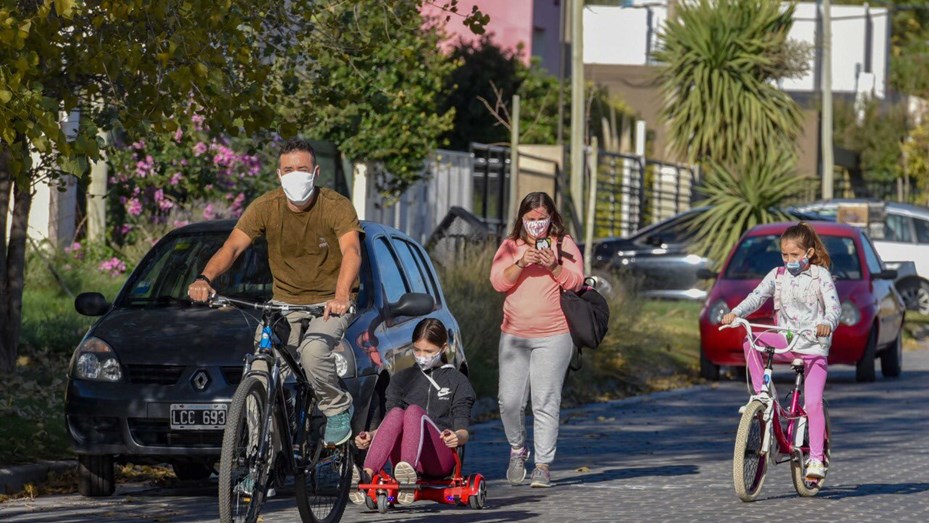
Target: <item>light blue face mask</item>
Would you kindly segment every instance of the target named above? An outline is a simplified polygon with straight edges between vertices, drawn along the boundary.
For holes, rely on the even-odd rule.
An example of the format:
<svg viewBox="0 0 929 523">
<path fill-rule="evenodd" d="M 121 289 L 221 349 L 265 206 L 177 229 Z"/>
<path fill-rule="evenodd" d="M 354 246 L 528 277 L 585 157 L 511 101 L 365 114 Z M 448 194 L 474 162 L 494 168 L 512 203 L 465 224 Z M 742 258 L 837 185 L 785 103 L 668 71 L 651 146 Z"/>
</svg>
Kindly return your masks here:
<svg viewBox="0 0 929 523">
<path fill-rule="evenodd" d="M 799 261 L 786 262 L 785 265 L 786 270 L 790 272 L 794 276 L 798 275 L 808 268 L 809 264 L 809 258 L 805 256 Z"/>
</svg>

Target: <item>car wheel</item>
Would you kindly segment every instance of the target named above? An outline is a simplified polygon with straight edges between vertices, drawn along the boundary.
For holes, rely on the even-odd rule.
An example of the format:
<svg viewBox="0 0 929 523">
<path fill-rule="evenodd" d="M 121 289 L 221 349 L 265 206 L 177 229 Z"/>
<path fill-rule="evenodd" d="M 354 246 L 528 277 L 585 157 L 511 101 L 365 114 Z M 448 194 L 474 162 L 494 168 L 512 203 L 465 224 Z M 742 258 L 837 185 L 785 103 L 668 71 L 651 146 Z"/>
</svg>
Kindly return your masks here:
<svg viewBox="0 0 929 523">
<path fill-rule="evenodd" d="M 894 378 L 899 377 L 902 371 L 902 352 L 903 346 L 901 333 L 892 345 L 883 350 L 881 354 L 881 369 L 882 375 L 886 378 Z"/>
<path fill-rule="evenodd" d="M 873 382 L 875 379 L 875 366 L 876 348 L 878 333 L 876 325 L 872 327 L 865 350 L 861 358 L 856 365 L 856 381 L 861 382 Z"/>
<path fill-rule="evenodd" d="M 707 380 L 714 381 L 718 381 L 720 377 L 720 366 L 712 363 L 706 356 L 703 350 L 701 348 L 700 355 L 700 377 Z"/>
<path fill-rule="evenodd" d="M 111 496 L 115 490 L 113 455 L 89 455 L 83 454 L 78 456 L 78 474 L 79 478 L 78 489 L 79 493 L 86 497 L 92 497 Z"/>
<path fill-rule="evenodd" d="M 898 290 L 905 304 L 906 309 L 929 315 L 929 283 L 921 280 L 910 279 L 898 286 Z"/>
<path fill-rule="evenodd" d="M 172 467 L 177 478 L 182 481 L 202 481 L 208 479 L 214 471 L 212 465 L 204 462 L 173 462 Z"/>
</svg>

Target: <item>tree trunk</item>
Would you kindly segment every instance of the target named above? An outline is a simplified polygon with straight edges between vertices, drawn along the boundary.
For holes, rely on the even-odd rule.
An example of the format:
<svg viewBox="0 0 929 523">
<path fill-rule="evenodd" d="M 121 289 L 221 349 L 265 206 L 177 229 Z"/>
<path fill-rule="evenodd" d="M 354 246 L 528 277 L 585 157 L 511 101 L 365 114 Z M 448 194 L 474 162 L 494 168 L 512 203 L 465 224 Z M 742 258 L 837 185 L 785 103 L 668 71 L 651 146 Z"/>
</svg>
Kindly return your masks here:
<svg viewBox="0 0 929 523">
<path fill-rule="evenodd" d="M 5 240 L 0 245 L 0 299 L 0 373 L 11 373 L 15 367 L 21 324 L 22 302 L 25 268 L 25 253 L 29 212 L 32 200 L 31 186 L 27 181 L 13 180 L 7 164 L 8 155 L 4 154 L 0 160 L 0 232 L 0 239 Z M 5 231 L 11 193 L 12 191 L 13 210 L 8 245 Z"/>
</svg>

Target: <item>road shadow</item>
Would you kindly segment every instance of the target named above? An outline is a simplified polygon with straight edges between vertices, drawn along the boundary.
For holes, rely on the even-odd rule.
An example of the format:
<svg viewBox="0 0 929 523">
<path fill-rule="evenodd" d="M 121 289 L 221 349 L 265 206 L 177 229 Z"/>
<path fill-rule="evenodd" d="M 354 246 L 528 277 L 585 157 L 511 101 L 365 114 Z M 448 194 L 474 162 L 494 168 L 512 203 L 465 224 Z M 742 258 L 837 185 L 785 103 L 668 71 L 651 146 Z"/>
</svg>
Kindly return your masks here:
<svg viewBox="0 0 929 523">
<path fill-rule="evenodd" d="M 699 468 L 694 465 L 669 466 L 626 468 L 618 468 L 601 471 L 593 474 L 584 474 L 568 478 L 553 481 L 554 486 L 565 486 L 624 480 L 643 477 L 665 477 L 691 475 L 699 474 Z"/>
<path fill-rule="evenodd" d="M 873 484 L 843 485 L 830 488 L 828 487 L 820 493 L 819 497 L 832 500 L 838 500 L 850 498 L 879 495 L 904 495 L 921 494 L 929 491 L 929 483 L 906 483 L 890 484 L 886 483 L 884 484 Z"/>
<path fill-rule="evenodd" d="M 390 520 L 402 517 L 402 521 L 434 521 L 438 516 L 453 517 L 456 522 L 504 521 L 525 521 L 540 517 L 540 513 L 528 509 L 515 509 L 520 505 L 531 505 L 547 497 L 544 493 L 502 498 L 493 498 L 493 490 L 489 490 L 485 508 L 477 510 L 466 507 L 435 503 L 418 503 L 412 506 L 396 507 L 389 509 L 385 516 Z M 377 511 L 350 505 L 347 510 L 356 509 L 357 513 L 380 517 Z"/>
</svg>

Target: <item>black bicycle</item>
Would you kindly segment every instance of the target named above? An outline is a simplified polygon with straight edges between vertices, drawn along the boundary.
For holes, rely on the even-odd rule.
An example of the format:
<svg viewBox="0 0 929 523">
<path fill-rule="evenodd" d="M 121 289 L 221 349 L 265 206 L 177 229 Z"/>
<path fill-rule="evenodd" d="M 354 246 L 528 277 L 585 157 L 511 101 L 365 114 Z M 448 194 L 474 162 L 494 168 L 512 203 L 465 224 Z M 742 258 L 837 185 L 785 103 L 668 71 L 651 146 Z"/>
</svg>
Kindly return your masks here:
<svg viewBox="0 0 929 523">
<path fill-rule="evenodd" d="M 242 522 L 256 522 L 269 488 L 281 487 L 288 476 L 294 476 L 296 499 L 302 521 L 316 523 L 333 523 L 339 521 L 346 507 L 351 482 L 353 459 L 350 441 L 337 446 L 327 445 L 323 439 L 326 418 L 317 407 L 317 399 L 298 362 L 295 353 L 275 333 L 275 327 L 291 313 L 306 312 L 314 316 L 323 314 L 322 306 L 301 306 L 251 302 L 215 295 L 208 304 L 217 308 L 231 307 L 261 310 L 261 335 L 254 352 L 246 356 L 242 379 L 232 399 L 224 434 L 220 460 L 219 483 L 220 518 L 223 523 Z M 294 391 L 285 389 L 283 375 L 285 365 L 297 381 Z"/>
</svg>

